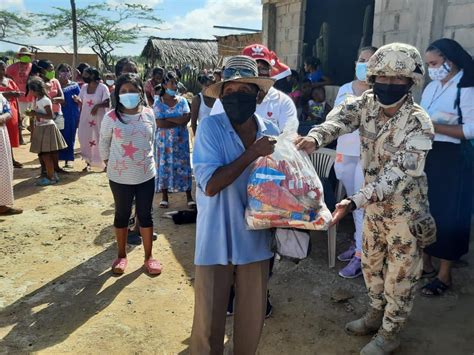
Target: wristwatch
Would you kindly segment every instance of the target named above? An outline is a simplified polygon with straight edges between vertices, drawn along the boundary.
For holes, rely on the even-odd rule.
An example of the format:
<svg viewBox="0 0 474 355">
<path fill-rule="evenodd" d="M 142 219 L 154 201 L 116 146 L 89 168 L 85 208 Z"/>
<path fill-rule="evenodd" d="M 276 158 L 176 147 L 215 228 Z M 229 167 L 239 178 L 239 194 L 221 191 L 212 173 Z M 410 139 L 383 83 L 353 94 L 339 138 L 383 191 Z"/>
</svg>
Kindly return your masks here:
<svg viewBox="0 0 474 355">
<path fill-rule="evenodd" d="M 350 199 L 349 199 L 351 202 L 349 206 L 350 213 L 351 212 L 352 212 L 357 209 L 357 207 L 354 201 Z"/>
</svg>

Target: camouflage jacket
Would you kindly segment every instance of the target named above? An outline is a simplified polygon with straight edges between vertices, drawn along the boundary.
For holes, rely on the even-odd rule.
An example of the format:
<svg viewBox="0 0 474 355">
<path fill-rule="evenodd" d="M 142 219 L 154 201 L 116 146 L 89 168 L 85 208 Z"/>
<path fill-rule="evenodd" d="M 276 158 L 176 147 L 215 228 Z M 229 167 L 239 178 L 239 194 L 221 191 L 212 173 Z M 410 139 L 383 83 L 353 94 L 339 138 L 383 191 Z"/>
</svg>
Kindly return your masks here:
<svg viewBox="0 0 474 355">
<path fill-rule="evenodd" d="M 364 173 L 364 185 L 361 190 L 350 197 L 358 207 L 366 207 L 367 211 L 380 208 L 384 209 L 384 216 L 390 218 L 411 215 L 411 220 L 430 212 L 427 197 L 427 181 L 424 169 L 426 155 L 431 148 L 434 135 L 434 129 L 428 114 L 418 105 L 414 103 L 410 94 L 402 106 L 394 116 L 381 125 L 379 117 L 381 107 L 374 98 L 373 92 L 369 90 L 359 97 L 350 96 L 341 104 L 333 109 L 326 118 L 326 122 L 314 128 L 309 132 L 308 136 L 312 137 L 322 146 L 326 145 L 341 135 L 352 132 L 359 128 L 361 143 L 361 161 Z"/>
</svg>

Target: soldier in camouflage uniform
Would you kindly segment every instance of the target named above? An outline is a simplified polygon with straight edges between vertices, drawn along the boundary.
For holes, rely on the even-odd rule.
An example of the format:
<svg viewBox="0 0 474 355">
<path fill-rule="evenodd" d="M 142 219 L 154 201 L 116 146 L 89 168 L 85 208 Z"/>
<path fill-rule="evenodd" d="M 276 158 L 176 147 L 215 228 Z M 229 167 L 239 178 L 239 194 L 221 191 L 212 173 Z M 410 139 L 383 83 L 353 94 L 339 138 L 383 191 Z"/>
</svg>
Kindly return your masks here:
<svg viewBox="0 0 474 355">
<path fill-rule="evenodd" d="M 300 137 L 296 142 L 299 148 L 310 152 L 331 142 L 341 135 L 359 129 L 361 142 L 361 158 L 365 181 L 361 190 L 339 203 L 333 215 L 333 223 L 337 223 L 343 216 L 356 208 L 365 208 L 363 237 L 362 268 L 370 300 L 370 308 L 365 316 L 346 325 L 346 331 L 355 335 L 364 335 L 378 330 L 377 336 L 361 350 L 361 354 L 387 354 L 399 346 L 398 333 L 412 309 L 415 286 L 422 273 L 422 247 L 434 242 L 436 230 L 434 221 L 429 212 L 427 193 L 427 180 L 424 170 L 426 156 L 432 145 L 434 130 L 428 114 L 414 102 L 411 93 L 412 86 L 422 84 L 424 70 L 421 56 L 415 47 L 395 42 L 380 48 L 369 60 L 367 70 L 367 80 L 374 87 L 359 97 L 350 97 L 331 111 L 324 123 L 310 131 L 307 137 Z"/>
</svg>

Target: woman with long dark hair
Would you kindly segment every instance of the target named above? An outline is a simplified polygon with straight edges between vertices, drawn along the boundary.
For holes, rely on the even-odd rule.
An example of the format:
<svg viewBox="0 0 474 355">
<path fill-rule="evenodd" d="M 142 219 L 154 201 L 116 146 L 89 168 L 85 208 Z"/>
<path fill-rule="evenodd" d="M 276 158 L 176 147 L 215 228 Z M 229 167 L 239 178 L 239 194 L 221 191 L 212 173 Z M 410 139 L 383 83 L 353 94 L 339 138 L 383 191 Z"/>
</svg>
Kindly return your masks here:
<svg viewBox="0 0 474 355">
<path fill-rule="evenodd" d="M 110 95 L 107 86 L 101 82 L 101 78 L 97 68 L 89 67 L 82 72 L 82 78 L 85 84 L 82 87 L 79 96 L 73 96 L 74 100 L 81 104 L 81 111 L 78 130 L 78 134 L 81 150 L 81 154 L 87 165 L 84 171 L 89 171 L 91 166 L 105 169 L 99 153 L 99 135 L 102 119 L 106 111 L 110 105 Z"/>
<path fill-rule="evenodd" d="M 187 125 L 190 119 L 190 109 L 187 100 L 177 94 L 177 75 L 173 72 L 168 72 L 163 79 L 160 95 L 159 99 L 154 102 L 154 109 L 157 126 L 157 130 L 155 144 L 155 149 L 157 169 L 156 180 L 156 192 L 162 191 L 162 199 L 159 206 L 162 208 L 167 208 L 169 204 L 169 199 L 168 192 L 186 192 L 188 205 L 190 207 L 196 206 L 191 194 L 192 182 L 192 178 L 190 162 L 189 135 Z"/>
<path fill-rule="evenodd" d="M 423 277 L 436 277 L 422 288 L 422 294 L 426 296 L 439 296 L 451 286 L 451 275 L 452 263 L 468 252 L 471 222 L 473 176 L 472 171 L 474 127 L 474 62 L 468 52 L 455 40 L 443 38 L 432 43 L 426 50 L 425 57 L 431 80 L 423 92 L 421 105 L 429 114 L 434 124 L 435 134 L 433 148 L 428 156 L 425 168 L 428 180 L 430 210 L 437 224 L 437 241 L 425 249 Z M 432 262 L 433 257 L 440 259 L 440 270 L 436 271 Z"/>
<path fill-rule="evenodd" d="M 114 225 L 118 248 L 118 256 L 112 264 L 112 271 L 117 274 L 123 274 L 127 265 L 126 246 L 127 242 L 128 224 L 131 213 L 133 200 L 135 199 L 137 216 L 140 222 L 140 235 L 142 236 L 145 254 L 144 268 L 147 273 L 155 275 L 161 273 L 161 264 L 152 257 L 153 223 L 151 211 L 154 196 L 155 180 L 155 165 L 153 149 L 156 126 L 153 110 L 146 106 L 146 101 L 142 82 L 137 74 L 124 74 L 118 78 L 114 93 L 117 104 L 114 110 L 110 111 L 105 115 L 101 125 L 99 142 L 100 154 L 107 168 L 107 174 L 115 203 L 115 210 Z"/>
<path fill-rule="evenodd" d="M 72 81 L 72 69 L 67 63 L 58 64 L 57 71 L 57 75 L 63 91 L 64 97 L 64 102 L 61 106 L 64 117 L 64 127 L 61 132 L 68 146 L 66 149 L 59 151 L 59 160 L 65 161 L 65 168 L 73 168 L 74 156 L 74 148 L 77 129 L 79 122 L 80 111 L 78 103 L 74 101 L 73 97 L 79 95 L 80 89 L 78 83 Z"/>
</svg>

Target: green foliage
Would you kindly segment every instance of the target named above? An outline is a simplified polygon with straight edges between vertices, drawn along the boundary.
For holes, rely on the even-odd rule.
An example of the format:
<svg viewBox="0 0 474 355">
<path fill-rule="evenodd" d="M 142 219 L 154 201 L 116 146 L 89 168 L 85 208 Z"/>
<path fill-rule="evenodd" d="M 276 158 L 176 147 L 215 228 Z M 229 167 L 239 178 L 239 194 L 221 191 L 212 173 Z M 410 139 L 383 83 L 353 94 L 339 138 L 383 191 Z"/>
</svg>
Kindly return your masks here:
<svg viewBox="0 0 474 355">
<path fill-rule="evenodd" d="M 30 19 L 9 11 L 5 10 L 0 10 L 0 39 L 12 39 L 15 37 L 28 35 L 30 33 L 30 29 L 33 23 L 34 22 Z"/>
<path fill-rule="evenodd" d="M 113 60 L 111 52 L 122 44 L 133 43 L 139 38 L 144 37 L 148 37 L 141 34 L 142 30 L 149 28 L 157 28 L 156 25 L 162 21 L 154 15 L 154 10 L 146 5 L 127 3 L 123 4 L 113 5 L 106 3 L 99 3 L 95 4 L 91 4 L 83 8 L 76 9 L 78 39 L 81 44 L 90 46 L 95 53 L 100 57 L 106 68 L 110 69 Z M 37 15 L 44 25 L 40 30 L 47 35 L 53 37 L 59 34 L 71 35 L 72 31 L 71 23 L 72 23 L 71 8 L 53 7 L 57 12 L 50 14 L 43 13 Z"/>
</svg>

